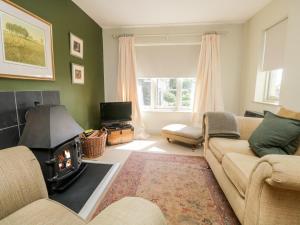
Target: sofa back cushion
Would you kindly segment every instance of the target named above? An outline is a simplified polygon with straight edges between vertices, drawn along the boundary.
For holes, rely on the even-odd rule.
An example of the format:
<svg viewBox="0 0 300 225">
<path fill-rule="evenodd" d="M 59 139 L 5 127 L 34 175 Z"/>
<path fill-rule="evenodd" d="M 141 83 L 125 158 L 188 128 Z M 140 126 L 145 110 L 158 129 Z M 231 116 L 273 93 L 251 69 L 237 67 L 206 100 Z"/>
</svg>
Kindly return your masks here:
<svg viewBox="0 0 300 225">
<path fill-rule="evenodd" d="M 243 140 L 248 140 L 252 134 L 255 129 L 259 126 L 263 119 L 262 118 L 244 117 L 237 116 L 236 119 L 238 124 L 240 135 L 240 139 Z"/>
<path fill-rule="evenodd" d="M 25 206 L 39 199 L 46 198 L 48 197 L 46 186 L 43 177 L 39 163 L 33 154 L 28 148 L 21 146 L 17 147 L 1 150 L 0 151 L 0 220 L 12 213 Z"/>
<path fill-rule="evenodd" d="M 283 107 L 282 106 L 277 114 L 279 116 L 287 118 L 296 120 L 300 120 L 300 112 L 293 111 Z"/>
<path fill-rule="evenodd" d="M 296 153 L 299 144 L 300 128 L 300 120 L 295 120 L 289 119 L 282 117 L 280 117 L 268 111 L 263 121 L 258 127 L 252 134 L 249 140 L 250 147 L 255 153 L 257 156 L 261 157 L 268 154 L 285 154 L 291 155 Z"/>
</svg>

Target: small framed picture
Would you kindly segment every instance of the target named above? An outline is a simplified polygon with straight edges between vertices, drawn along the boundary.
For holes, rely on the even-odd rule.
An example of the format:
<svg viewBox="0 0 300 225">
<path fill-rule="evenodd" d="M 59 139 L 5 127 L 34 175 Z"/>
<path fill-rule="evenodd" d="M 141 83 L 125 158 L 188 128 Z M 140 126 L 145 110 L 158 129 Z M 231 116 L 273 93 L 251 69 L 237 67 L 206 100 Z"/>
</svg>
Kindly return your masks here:
<svg viewBox="0 0 300 225">
<path fill-rule="evenodd" d="M 78 37 L 75 35 L 71 33 L 70 34 L 70 54 L 74 56 L 78 57 L 82 59 L 83 57 L 83 40 Z"/>
<path fill-rule="evenodd" d="M 48 22 L 10 1 L 4 0 L 6 1 L 0 1 L 0 77 L 18 79 L 47 80 L 55 80 L 54 61 L 52 38 L 52 25 Z"/>
<path fill-rule="evenodd" d="M 84 84 L 84 66 L 76 64 L 73 63 L 72 66 L 72 83 L 75 84 Z"/>
</svg>

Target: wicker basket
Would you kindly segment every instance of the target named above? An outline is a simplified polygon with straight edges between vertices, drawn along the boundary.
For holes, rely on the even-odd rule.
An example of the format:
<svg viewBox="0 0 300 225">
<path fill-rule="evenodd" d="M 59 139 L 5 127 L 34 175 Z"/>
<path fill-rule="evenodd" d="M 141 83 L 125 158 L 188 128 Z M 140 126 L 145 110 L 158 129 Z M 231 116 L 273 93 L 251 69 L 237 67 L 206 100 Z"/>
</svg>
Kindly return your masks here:
<svg viewBox="0 0 300 225">
<path fill-rule="evenodd" d="M 96 131 L 92 134 L 90 136 L 81 138 L 83 153 L 86 158 L 95 158 L 100 156 L 104 153 L 106 144 L 107 132 L 107 130 L 106 129 L 102 129 L 101 131 L 98 130 Z"/>
</svg>

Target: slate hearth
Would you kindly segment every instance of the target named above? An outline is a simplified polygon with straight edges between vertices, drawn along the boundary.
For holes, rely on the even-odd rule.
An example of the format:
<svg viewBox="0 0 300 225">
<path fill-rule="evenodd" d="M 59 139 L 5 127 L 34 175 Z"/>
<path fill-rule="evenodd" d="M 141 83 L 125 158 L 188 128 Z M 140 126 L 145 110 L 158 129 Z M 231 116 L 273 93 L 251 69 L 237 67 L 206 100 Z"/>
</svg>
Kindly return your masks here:
<svg viewBox="0 0 300 225">
<path fill-rule="evenodd" d="M 97 187 L 101 182 L 106 177 L 113 165 L 111 164 L 104 164 L 88 163 L 87 169 L 83 173 L 76 181 L 75 183 L 62 193 L 58 192 L 54 193 L 55 194 L 48 196 L 53 200 L 57 201 L 71 209 L 77 213 L 79 213 L 93 193 Z"/>
<path fill-rule="evenodd" d="M 25 114 L 27 110 L 35 105 L 35 102 L 39 102 L 41 104 L 53 104 L 57 105 L 60 104 L 60 95 L 58 91 L 19 91 L 13 92 L 0 92 L 0 149 L 11 147 L 17 145 L 20 137 L 24 128 L 25 122 Z"/>
</svg>

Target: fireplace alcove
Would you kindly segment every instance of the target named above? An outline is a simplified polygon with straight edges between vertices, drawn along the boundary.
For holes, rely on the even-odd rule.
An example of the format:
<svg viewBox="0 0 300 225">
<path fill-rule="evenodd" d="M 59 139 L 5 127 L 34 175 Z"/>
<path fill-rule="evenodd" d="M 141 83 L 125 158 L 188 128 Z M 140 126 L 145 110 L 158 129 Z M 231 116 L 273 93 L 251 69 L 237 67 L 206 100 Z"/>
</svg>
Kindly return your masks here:
<svg viewBox="0 0 300 225">
<path fill-rule="evenodd" d="M 56 188 L 65 186 L 58 181 L 53 182 L 52 187 L 57 189 L 48 195 L 53 200 L 57 201 L 71 209 L 77 213 L 84 219 L 90 219 L 102 195 L 113 177 L 117 172 L 119 167 L 119 163 L 111 164 L 107 164 L 94 161 L 89 161 L 81 159 L 81 147 L 78 141 L 78 135 L 83 130 L 79 126 L 80 131 L 73 133 L 65 132 L 65 129 L 70 129 L 66 124 L 65 119 L 61 119 L 58 124 L 63 131 L 62 133 L 54 132 L 50 133 L 50 130 L 57 130 L 46 126 L 40 126 L 39 131 L 35 133 L 41 135 L 41 134 L 48 135 L 48 139 L 39 137 L 46 146 L 36 145 L 38 139 L 35 135 L 31 134 L 32 142 L 27 144 L 33 145 L 31 149 L 42 162 L 54 163 L 50 160 L 53 159 L 62 162 L 62 169 L 57 178 L 64 177 L 64 184 L 72 184 L 62 192 Z M 35 103 L 39 102 L 44 105 L 60 105 L 60 93 L 57 91 L 9 91 L 7 92 L 0 92 L 0 150 L 18 145 L 21 136 L 23 136 L 27 122 L 28 116 L 25 118 L 26 112 L 35 108 Z M 50 124 L 46 119 L 50 119 L 53 114 L 46 110 L 38 119 L 39 123 Z M 44 167 L 49 169 L 48 173 L 54 177 L 54 167 L 41 164 L 41 168 Z M 80 173 L 76 172 L 70 175 L 69 170 L 72 172 L 79 166 Z M 73 164 L 70 167 L 68 161 L 71 158 L 71 163 L 77 162 L 77 165 Z M 81 169 L 84 165 L 88 165 L 85 170 Z M 57 109 L 66 110 L 63 106 Z M 80 155 L 72 154 L 73 151 Z M 63 169 L 67 166 L 67 170 Z M 69 136 L 64 135 L 69 133 Z M 70 158 L 68 151 L 70 151 Z"/>
</svg>

